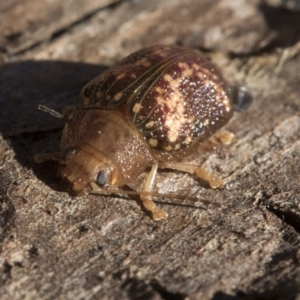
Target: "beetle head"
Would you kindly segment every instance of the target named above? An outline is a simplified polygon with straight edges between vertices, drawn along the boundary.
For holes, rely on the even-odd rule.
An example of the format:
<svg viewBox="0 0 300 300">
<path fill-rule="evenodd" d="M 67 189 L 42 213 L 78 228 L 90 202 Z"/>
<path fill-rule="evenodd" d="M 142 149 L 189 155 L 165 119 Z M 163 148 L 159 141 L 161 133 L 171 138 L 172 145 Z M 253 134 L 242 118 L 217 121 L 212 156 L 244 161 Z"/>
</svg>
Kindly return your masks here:
<svg viewBox="0 0 300 300">
<path fill-rule="evenodd" d="M 111 170 L 105 158 L 94 155 L 89 151 L 75 147 L 69 147 L 63 154 L 63 160 L 61 161 L 61 165 L 58 171 L 58 177 L 62 178 L 69 186 L 72 192 L 78 195 L 87 194 L 91 189 L 91 183 L 93 182 L 102 187 L 107 184 L 111 182 Z"/>
</svg>

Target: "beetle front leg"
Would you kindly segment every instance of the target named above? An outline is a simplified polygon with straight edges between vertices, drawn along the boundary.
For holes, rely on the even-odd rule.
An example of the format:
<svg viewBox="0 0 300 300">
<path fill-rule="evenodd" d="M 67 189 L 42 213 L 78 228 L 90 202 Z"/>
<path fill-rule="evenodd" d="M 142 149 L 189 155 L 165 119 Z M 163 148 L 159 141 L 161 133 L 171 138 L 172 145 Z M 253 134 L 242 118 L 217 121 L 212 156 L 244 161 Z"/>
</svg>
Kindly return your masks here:
<svg viewBox="0 0 300 300">
<path fill-rule="evenodd" d="M 140 198 L 142 202 L 142 206 L 148 211 L 150 212 L 153 219 L 154 220 L 158 221 L 159 220 L 166 219 L 169 215 L 164 211 L 159 208 L 158 208 L 149 195 L 140 195 Z M 144 186 L 143 191 L 147 192 L 151 192 L 152 190 L 157 171 L 159 165 L 155 164 L 152 167 L 150 172 L 145 182 Z"/>
<path fill-rule="evenodd" d="M 60 152 L 54 152 L 52 153 L 39 153 L 34 155 L 34 159 L 36 163 L 43 163 L 43 162 L 51 160 L 56 161 L 60 161 L 62 160 L 62 156 Z"/>
</svg>

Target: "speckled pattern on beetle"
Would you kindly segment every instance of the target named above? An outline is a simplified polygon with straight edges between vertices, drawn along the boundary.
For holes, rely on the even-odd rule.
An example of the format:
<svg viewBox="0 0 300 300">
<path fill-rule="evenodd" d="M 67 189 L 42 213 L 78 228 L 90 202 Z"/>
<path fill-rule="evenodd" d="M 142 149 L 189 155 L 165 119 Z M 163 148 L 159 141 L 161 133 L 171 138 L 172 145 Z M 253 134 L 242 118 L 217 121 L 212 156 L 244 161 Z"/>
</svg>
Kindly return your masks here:
<svg viewBox="0 0 300 300">
<path fill-rule="evenodd" d="M 142 136 L 153 150 L 168 152 L 167 159 L 177 155 L 173 150 L 180 150 L 191 144 L 197 138 L 204 140 L 229 120 L 232 113 L 232 107 L 225 83 L 221 75 L 215 67 L 195 51 L 179 47 L 155 46 L 135 53 L 126 58 L 116 67 L 109 70 L 93 80 L 83 89 L 79 106 L 84 108 L 94 106 L 106 109 L 117 109 L 141 132 Z"/>
<path fill-rule="evenodd" d="M 150 195 L 152 191 L 157 169 L 172 169 L 190 173 L 212 188 L 222 187 L 222 180 L 210 174 L 197 165 L 180 162 L 182 158 L 188 156 L 203 142 L 215 134 L 222 142 L 229 143 L 233 140 L 233 134 L 217 131 L 228 122 L 234 112 L 227 84 L 218 69 L 197 51 L 180 47 L 156 45 L 136 52 L 123 59 L 120 63 L 104 72 L 94 79 L 83 88 L 77 107 L 69 117 L 63 132 L 60 154 L 54 153 L 50 158 L 59 160 L 61 165 L 58 172 L 58 176 L 68 182 L 74 192 L 78 194 L 87 193 L 94 189 L 112 189 L 119 188 L 135 180 L 146 168 L 152 167 L 142 191 L 149 193 L 140 196 L 143 205 L 155 220 L 167 218 L 167 213 L 157 207 L 151 199 Z"/>
</svg>

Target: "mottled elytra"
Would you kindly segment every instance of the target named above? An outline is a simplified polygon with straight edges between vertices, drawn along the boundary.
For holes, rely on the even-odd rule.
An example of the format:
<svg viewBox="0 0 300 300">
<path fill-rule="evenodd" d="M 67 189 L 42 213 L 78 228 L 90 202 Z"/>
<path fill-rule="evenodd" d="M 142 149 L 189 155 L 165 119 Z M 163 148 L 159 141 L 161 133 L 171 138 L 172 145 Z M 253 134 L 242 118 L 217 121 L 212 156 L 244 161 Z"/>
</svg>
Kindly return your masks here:
<svg viewBox="0 0 300 300">
<path fill-rule="evenodd" d="M 98 107 L 104 109 L 114 109 L 119 111 L 134 127 L 138 129 L 152 151 L 159 152 L 169 158 L 177 154 L 173 150 L 180 150 L 192 144 L 194 140 L 203 141 L 226 123 L 231 116 L 232 108 L 226 85 L 221 75 L 216 68 L 197 52 L 189 49 L 164 46 L 154 46 L 134 53 L 126 58 L 117 66 L 103 73 L 86 85 L 80 98 L 79 107 L 85 108 L 90 107 Z"/>
<path fill-rule="evenodd" d="M 132 182 L 149 167 L 150 171 L 142 191 L 138 193 L 145 209 L 149 211 L 154 220 L 166 219 L 167 213 L 157 207 L 151 199 L 152 191 L 157 169 L 172 169 L 190 173 L 212 188 L 222 187 L 222 180 L 209 174 L 199 166 L 180 161 L 191 154 L 204 142 L 213 136 L 225 143 L 229 143 L 234 139 L 232 134 L 218 131 L 232 116 L 233 108 L 228 87 L 223 77 L 216 67 L 195 50 L 172 46 L 157 45 L 137 51 L 124 59 L 118 64 L 99 75 L 84 87 L 75 110 L 69 117 L 64 128 L 61 144 L 61 154 L 53 153 L 51 158 L 61 160 L 58 176 L 68 182 L 74 194 L 88 193 L 95 189 L 114 190 Z M 50 158 L 48 153 L 45 158 Z"/>
</svg>

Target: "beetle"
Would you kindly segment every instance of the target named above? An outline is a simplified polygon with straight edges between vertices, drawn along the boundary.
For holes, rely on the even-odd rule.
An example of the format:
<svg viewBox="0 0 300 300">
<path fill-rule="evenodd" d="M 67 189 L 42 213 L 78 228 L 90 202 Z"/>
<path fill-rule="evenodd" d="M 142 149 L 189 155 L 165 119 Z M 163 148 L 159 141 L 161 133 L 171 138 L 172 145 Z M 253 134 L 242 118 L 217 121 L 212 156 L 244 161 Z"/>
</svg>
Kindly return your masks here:
<svg viewBox="0 0 300 300">
<path fill-rule="evenodd" d="M 114 190 L 132 182 L 149 167 L 150 171 L 139 194 L 143 206 L 151 215 L 154 220 L 166 219 L 167 214 L 152 201 L 151 194 L 158 169 L 169 169 L 183 171 L 195 176 L 211 188 L 221 188 L 224 182 L 219 178 L 210 174 L 198 165 L 181 161 L 192 154 L 202 144 L 213 137 L 227 144 L 234 140 L 234 134 L 219 130 L 232 118 L 233 106 L 229 88 L 220 71 L 197 51 L 177 46 L 155 45 L 138 51 L 128 56 L 116 65 L 102 73 L 86 85 L 81 92 L 76 108 L 68 118 L 63 131 L 59 153 L 41 154 L 35 158 L 39 162 L 49 159 L 59 160 L 58 176 L 68 183 L 74 194 L 81 195 L 98 189 Z"/>
</svg>

